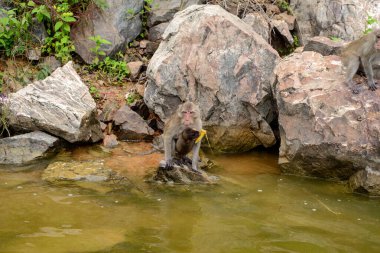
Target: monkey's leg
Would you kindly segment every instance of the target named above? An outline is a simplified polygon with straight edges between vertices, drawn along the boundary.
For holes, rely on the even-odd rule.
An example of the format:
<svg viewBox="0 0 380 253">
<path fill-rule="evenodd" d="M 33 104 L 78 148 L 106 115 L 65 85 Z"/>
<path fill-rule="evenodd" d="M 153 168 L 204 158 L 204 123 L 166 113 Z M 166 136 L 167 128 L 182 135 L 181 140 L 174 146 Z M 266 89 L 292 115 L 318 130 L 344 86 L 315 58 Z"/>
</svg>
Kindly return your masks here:
<svg viewBox="0 0 380 253">
<path fill-rule="evenodd" d="M 165 169 L 169 169 L 173 168 L 174 162 L 172 158 L 173 151 L 173 146 L 175 145 L 175 141 L 173 137 L 174 136 L 168 136 L 164 138 L 164 142 L 165 160 Z"/>
<path fill-rule="evenodd" d="M 199 142 L 195 144 L 192 151 L 193 155 L 192 160 L 192 170 L 196 171 L 197 173 L 198 171 L 198 165 L 199 157 L 199 153 L 201 142 L 200 140 Z"/>
<path fill-rule="evenodd" d="M 367 78 L 367 83 L 370 90 L 375 91 L 377 88 L 373 79 L 373 75 L 372 60 L 373 57 L 371 56 L 367 57 L 363 57 L 362 60 L 363 67 Z"/>
<path fill-rule="evenodd" d="M 353 78 L 357 71 L 360 63 L 359 58 L 355 57 L 351 57 L 346 60 L 347 63 L 345 63 L 346 73 L 346 79 L 345 81 L 347 85 L 351 88 L 353 93 L 356 94 L 360 93 L 359 92 L 359 89 L 357 88 L 355 82 L 354 84 Z"/>
</svg>

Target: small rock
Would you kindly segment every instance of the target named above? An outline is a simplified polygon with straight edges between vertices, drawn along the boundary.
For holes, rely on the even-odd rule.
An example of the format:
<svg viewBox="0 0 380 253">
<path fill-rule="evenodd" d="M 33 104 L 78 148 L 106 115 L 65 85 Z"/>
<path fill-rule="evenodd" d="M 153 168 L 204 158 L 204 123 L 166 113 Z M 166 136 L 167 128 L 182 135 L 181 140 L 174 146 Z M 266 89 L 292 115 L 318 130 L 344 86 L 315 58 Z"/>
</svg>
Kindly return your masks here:
<svg viewBox="0 0 380 253">
<path fill-rule="evenodd" d="M 116 147 L 119 143 L 118 143 L 116 135 L 112 134 L 108 135 L 108 134 L 104 136 L 103 142 L 103 146 L 107 148 L 112 148 Z"/>
<path fill-rule="evenodd" d="M 149 41 L 147 40 L 143 40 L 141 41 L 140 42 L 140 48 L 145 49 L 146 48 Z"/>
<path fill-rule="evenodd" d="M 134 78 L 136 78 L 139 74 L 144 64 L 140 61 L 135 61 L 137 62 L 131 62 L 127 63 L 127 65 L 130 71 L 131 76 Z"/>
</svg>

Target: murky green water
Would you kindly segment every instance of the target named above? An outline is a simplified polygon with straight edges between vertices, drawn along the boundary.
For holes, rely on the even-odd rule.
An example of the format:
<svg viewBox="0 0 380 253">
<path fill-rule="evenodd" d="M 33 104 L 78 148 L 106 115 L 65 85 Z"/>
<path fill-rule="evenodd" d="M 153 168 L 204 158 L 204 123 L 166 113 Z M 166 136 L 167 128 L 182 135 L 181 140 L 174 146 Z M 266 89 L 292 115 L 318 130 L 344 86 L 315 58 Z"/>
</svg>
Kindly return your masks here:
<svg viewBox="0 0 380 253">
<path fill-rule="evenodd" d="M 185 186 L 157 186 L 144 183 L 141 177 L 132 177 L 134 182 L 126 187 L 119 184 L 105 185 L 88 183 L 54 186 L 43 183 L 40 179 L 41 170 L 25 172 L 0 171 L 0 252 L 26 252 L 30 253 L 59 252 L 100 252 L 186 252 L 207 253 L 220 252 L 224 253 L 263 252 L 380 252 L 380 199 L 373 199 L 349 193 L 344 185 L 314 180 L 279 175 L 275 155 L 260 153 L 220 157 L 216 159 L 226 169 L 214 171 L 221 179 L 219 185 Z"/>
</svg>

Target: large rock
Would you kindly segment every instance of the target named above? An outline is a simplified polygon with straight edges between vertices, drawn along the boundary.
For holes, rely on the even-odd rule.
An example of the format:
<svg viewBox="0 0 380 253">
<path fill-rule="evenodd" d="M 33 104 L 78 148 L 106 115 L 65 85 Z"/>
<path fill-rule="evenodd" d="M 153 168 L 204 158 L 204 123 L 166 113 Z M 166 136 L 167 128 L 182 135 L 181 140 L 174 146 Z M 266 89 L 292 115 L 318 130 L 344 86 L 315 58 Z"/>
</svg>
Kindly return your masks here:
<svg viewBox="0 0 380 253">
<path fill-rule="evenodd" d="M 178 13 L 167 28 L 163 36 L 163 40 L 150 62 L 147 72 L 148 81 L 144 96 L 145 103 L 164 121 L 171 115 L 180 103 L 188 99 L 192 99 L 200 105 L 202 117 L 212 147 L 219 151 L 230 152 L 246 151 L 259 145 L 270 146 L 275 143 L 275 137 L 269 125 L 275 117 L 272 104 L 271 85 L 275 79 L 273 70 L 279 59 L 277 52 L 245 22 L 216 5 L 194 5 Z"/>
<path fill-rule="evenodd" d="M 48 156 L 54 153 L 55 149 L 60 143 L 59 139 L 43 132 L 39 131 L 29 133 L 0 139 L 0 164 L 23 164 L 31 162 L 39 158 L 43 158 Z"/>
<path fill-rule="evenodd" d="M 76 51 L 86 63 L 90 63 L 94 60 L 95 54 L 91 52 L 91 48 L 95 48 L 95 42 L 89 40 L 89 37 L 99 35 L 113 44 L 109 45 L 102 45 L 100 50 L 105 52 L 108 56 L 126 48 L 129 42 L 133 41 L 141 32 L 142 24 L 139 14 L 143 7 L 144 0 L 106 0 L 107 6 L 106 8 L 98 8 L 95 4 L 91 3 L 81 17 L 78 23 L 75 24 L 71 31 L 71 37 L 75 45 Z"/>
<path fill-rule="evenodd" d="M 367 1 L 359 0 L 339 1 L 321 0 L 317 2 L 314 0 L 292 0 L 290 5 L 297 19 L 301 37 L 300 38 L 301 42 L 305 44 L 311 37 L 318 36 L 324 36 L 328 37 L 333 36 L 341 38 L 345 40 L 352 40 L 360 37 L 363 33 L 368 16 L 372 14 L 376 18 L 379 20 L 380 14 L 379 2 L 376 0 L 371 0 Z"/>
<path fill-rule="evenodd" d="M 99 122 L 96 118 L 97 111 L 95 102 L 90 94 L 86 85 L 85 86 L 74 69 L 71 61 L 64 66 L 54 71 L 52 75 L 41 81 L 37 81 L 29 85 L 15 93 L 10 95 L 9 100 L 9 125 L 14 129 L 28 132 L 36 130 L 41 130 L 62 138 L 72 143 L 74 142 L 99 141 L 102 137 L 102 133 Z"/>
<path fill-rule="evenodd" d="M 365 84 L 361 84 L 362 88 L 360 94 L 354 96 L 351 91 L 344 83 L 344 74 L 342 70 L 341 62 L 339 56 L 328 56 L 324 57 L 318 53 L 312 52 L 305 52 L 298 54 L 294 54 L 282 60 L 276 68 L 278 83 L 275 88 L 279 118 L 281 142 L 279 163 L 284 173 L 345 180 L 359 170 L 369 166 L 376 170 L 380 170 L 380 145 L 379 141 L 380 135 L 380 90 L 370 91 Z"/>
</svg>

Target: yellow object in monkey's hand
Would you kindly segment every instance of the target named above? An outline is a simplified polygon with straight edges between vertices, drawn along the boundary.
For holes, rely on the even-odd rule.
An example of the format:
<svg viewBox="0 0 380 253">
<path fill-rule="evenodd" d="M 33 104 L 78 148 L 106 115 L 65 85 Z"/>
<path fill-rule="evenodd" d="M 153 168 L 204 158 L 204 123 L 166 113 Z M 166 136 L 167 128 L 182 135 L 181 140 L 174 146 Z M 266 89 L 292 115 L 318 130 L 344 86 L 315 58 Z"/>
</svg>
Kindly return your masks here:
<svg viewBox="0 0 380 253">
<path fill-rule="evenodd" d="M 206 135 L 207 131 L 203 129 L 202 128 L 199 132 L 199 137 L 195 140 L 195 144 L 196 143 L 200 142 L 205 135 Z"/>
</svg>

